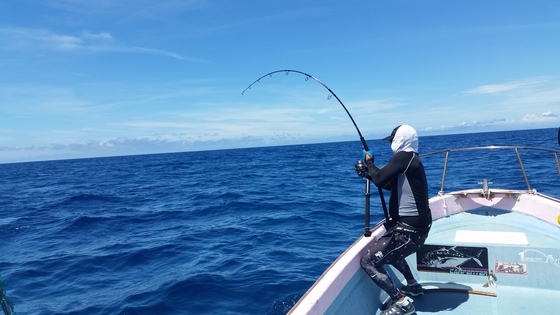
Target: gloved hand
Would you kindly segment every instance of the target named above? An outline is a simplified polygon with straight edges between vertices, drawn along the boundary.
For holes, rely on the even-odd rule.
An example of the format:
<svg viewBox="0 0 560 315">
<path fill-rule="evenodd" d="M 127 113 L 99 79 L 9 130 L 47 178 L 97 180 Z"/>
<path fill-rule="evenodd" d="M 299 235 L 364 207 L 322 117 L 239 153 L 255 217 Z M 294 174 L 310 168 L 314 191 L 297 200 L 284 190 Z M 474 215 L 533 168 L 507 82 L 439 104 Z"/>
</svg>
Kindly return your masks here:
<svg viewBox="0 0 560 315">
<path fill-rule="evenodd" d="M 369 155 L 372 159 L 372 160 L 374 159 L 374 155 L 372 150 L 365 151 L 364 149 L 362 159 L 364 162 L 364 164 L 366 160 L 366 156 Z"/>
</svg>

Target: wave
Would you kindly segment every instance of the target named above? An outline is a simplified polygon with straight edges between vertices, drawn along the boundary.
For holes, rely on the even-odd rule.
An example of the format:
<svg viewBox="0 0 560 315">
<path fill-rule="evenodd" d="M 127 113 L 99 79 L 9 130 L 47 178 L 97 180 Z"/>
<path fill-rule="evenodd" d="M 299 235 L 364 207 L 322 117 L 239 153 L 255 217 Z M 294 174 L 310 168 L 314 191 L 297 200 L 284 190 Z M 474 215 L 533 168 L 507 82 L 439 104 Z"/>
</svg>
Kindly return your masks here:
<svg viewBox="0 0 560 315">
<path fill-rule="evenodd" d="M 102 195 L 92 194 L 83 193 L 74 195 L 67 198 L 60 203 L 60 205 L 69 205 L 75 203 L 89 203 L 98 202 L 117 203 L 121 202 L 122 198 L 116 196 L 108 195 Z"/>
</svg>

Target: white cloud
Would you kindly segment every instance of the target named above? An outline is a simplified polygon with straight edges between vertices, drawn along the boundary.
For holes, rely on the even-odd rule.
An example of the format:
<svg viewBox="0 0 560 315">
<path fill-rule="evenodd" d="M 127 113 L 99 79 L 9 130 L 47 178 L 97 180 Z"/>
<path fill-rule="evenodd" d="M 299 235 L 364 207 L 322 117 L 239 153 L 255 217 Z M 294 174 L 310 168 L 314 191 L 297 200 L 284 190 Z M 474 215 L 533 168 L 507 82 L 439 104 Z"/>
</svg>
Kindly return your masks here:
<svg viewBox="0 0 560 315">
<path fill-rule="evenodd" d="M 4 49 L 28 49 L 43 50 L 47 49 L 62 50 L 72 50 L 85 47 L 83 46 L 87 44 L 88 39 L 95 41 L 97 37 L 95 34 L 87 33 L 82 37 L 56 33 L 45 29 L 20 28 L 12 27 L 0 27 L 0 33 Z"/>
<path fill-rule="evenodd" d="M 44 29 L 5 27 L 0 27 L 0 49 L 9 50 L 32 51 L 45 51 L 43 50 L 74 52 L 86 52 L 90 53 L 101 52 L 136 53 L 157 55 L 169 57 L 176 59 L 194 61 L 202 61 L 199 59 L 186 57 L 174 52 L 152 48 L 133 46 L 121 43 L 109 32 L 104 32 L 94 33 L 87 31 L 83 31 L 78 34 L 71 35 L 54 32 L 50 30 Z"/>
<path fill-rule="evenodd" d="M 230 138 L 226 137 L 220 137 L 216 135 L 201 137 L 182 134 L 172 134 L 139 138 L 121 137 L 83 143 L 59 144 L 18 147 L 0 147 L 0 163 L 52 160 L 96 157 L 178 152 L 257 147 L 305 143 L 309 143 L 308 139 L 303 139 L 294 134 L 282 133 L 274 136 L 264 137 L 258 137 L 250 136 Z"/>
<path fill-rule="evenodd" d="M 557 115 L 556 115 L 551 112 L 546 112 L 540 115 L 529 114 L 525 115 L 522 119 L 523 122 L 528 123 L 535 123 L 550 122 L 554 121 L 559 120 Z"/>
<path fill-rule="evenodd" d="M 111 41 L 114 39 L 112 35 L 110 33 L 106 32 L 101 32 L 97 34 L 91 33 L 87 31 L 82 33 L 84 38 L 88 38 L 97 41 L 102 41 L 106 42 Z"/>
<path fill-rule="evenodd" d="M 464 93 L 471 94 L 493 94 L 505 92 L 510 92 L 533 87 L 537 86 L 550 80 L 546 78 L 530 78 L 528 79 L 512 81 L 504 83 L 496 84 L 484 85 L 467 91 Z"/>
</svg>

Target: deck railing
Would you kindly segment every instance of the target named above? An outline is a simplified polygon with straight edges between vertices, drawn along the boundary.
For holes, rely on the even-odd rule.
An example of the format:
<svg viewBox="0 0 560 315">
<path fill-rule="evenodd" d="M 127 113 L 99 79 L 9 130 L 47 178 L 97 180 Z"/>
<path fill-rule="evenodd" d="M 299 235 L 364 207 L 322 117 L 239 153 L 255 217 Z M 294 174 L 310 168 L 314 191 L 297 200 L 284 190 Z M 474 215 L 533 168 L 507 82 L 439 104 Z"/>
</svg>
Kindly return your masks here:
<svg viewBox="0 0 560 315">
<path fill-rule="evenodd" d="M 521 156 L 519 152 L 520 150 L 541 151 L 553 153 L 555 157 L 558 174 L 560 177 L 560 164 L 559 157 L 560 151 L 552 149 L 546 148 L 523 146 L 482 146 L 480 147 L 475 147 L 457 148 L 451 149 L 441 150 L 420 154 L 421 157 L 440 154 L 445 154 L 445 158 L 444 163 L 441 184 L 439 194 L 443 194 L 448 164 L 449 154 L 453 152 L 465 151 L 488 150 L 514 150 L 516 154 L 528 191 L 532 191 L 525 168 L 523 164 Z"/>
</svg>

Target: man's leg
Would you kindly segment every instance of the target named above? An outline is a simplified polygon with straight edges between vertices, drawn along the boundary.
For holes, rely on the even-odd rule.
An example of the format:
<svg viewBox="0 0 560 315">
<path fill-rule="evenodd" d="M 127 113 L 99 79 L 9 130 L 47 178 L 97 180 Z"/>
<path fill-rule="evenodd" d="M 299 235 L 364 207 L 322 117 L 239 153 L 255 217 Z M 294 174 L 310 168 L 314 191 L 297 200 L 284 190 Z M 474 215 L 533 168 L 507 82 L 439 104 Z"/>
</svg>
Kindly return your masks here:
<svg viewBox="0 0 560 315">
<path fill-rule="evenodd" d="M 428 235 L 407 234 L 403 233 L 403 235 L 396 237 L 402 239 L 409 238 L 411 242 L 406 242 L 407 245 L 403 246 L 402 250 L 400 252 L 402 253 L 402 257 L 394 261 L 392 265 L 396 269 L 403 275 L 407 283 L 406 286 L 402 287 L 401 290 L 404 294 L 415 296 L 420 295 L 424 293 L 422 286 L 418 283 L 414 277 L 408 264 L 404 258 L 411 254 L 417 252 L 424 243 Z"/>
<path fill-rule="evenodd" d="M 408 256 L 418 251 L 424 242 L 425 237 L 420 236 L 412 234 L 406 233 L 395 232 L 394 238 L 396 243 L 400 244 L 397 249 L 398 253 L 396 255 L 396 259 L 391 260 L 391 265 L 395 267 L 405 278 L 409 282 L 416 282 L 413 276 L 410 268 L 408 264 L 405 259 Z"/>
<path fill-rule="evenodd" d="M 395 242 L 393 238 L 393 232 L 392 234 L 384 236 L 375 242 L 361 260 L 361 266 L 374 282 L 391 297 L 392 300 L 396 301 L 401 297 L 401 293 L 397 287 L 394 284 L 392 280 L 382 266 L 393 259 L 389 259 L 394 255 Z"/>
</svg>

